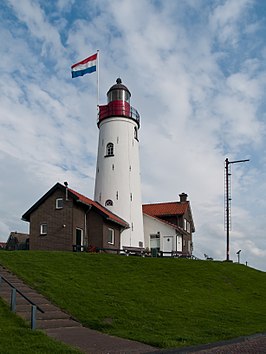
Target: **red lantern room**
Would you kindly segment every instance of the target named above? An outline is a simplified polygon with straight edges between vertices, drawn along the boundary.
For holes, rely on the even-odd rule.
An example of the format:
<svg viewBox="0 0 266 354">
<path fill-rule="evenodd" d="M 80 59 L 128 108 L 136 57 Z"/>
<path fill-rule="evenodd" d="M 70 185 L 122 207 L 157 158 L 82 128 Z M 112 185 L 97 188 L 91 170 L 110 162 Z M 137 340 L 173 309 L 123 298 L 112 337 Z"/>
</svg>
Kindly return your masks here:
<svg viewBox="0 0 266 354">
<path fill-rule="evenodd" d="M 130 100 L 131 94 L 127 87 L 122 84 L 122 79 L 118 78 L 115 85 L 110 88 L 107 94 L 108 104 L 99 106 L 99 115 L 98 124 L 105 119 L 112 117 L 124 117 L 135 120 L 139 127 L 140 121 L 140 116 L 136 109 L 130 106 Z"/>
</svg>

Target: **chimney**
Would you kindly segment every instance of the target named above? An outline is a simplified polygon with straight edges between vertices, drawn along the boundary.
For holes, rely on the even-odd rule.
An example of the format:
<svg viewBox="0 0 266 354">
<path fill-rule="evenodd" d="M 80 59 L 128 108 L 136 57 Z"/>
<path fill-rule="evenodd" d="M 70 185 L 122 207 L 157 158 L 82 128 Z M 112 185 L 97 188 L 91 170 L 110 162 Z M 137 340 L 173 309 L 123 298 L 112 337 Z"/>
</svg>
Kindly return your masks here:
<svg viewBox="0 0 266 354">
<path fill-rule="evenodd" d="M 184 193 L 179 194 L 180 200 L 180 202 L 186 202 L 187 200 L 188 195 L 187 194 L 183 192 Z"/>
<path fill-rule="evenodd" d="M 68 182 L 64 182 L 64 184 L 66 188 L 65 193 L 65 198 L 67 202 L 68 199 Z"/>
</svg>

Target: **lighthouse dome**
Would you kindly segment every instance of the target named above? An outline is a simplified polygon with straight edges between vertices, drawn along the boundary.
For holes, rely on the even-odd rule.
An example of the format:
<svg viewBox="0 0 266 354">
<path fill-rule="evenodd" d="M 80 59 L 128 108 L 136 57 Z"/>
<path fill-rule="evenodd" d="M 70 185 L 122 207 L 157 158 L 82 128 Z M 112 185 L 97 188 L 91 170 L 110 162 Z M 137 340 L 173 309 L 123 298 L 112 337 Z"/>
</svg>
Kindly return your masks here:
<svg viewBox="0 0 266 354">
<path fill-rule="evenodd" d="M 117 78 L 116 83 L 111 87 L 107 93 L 108 103 L 114 101 L 118 100 L 123 101 L 130 103 L 130 100 L 131 94 L 127 87 L 123 84 L 121 78 Z"/>
</svg>

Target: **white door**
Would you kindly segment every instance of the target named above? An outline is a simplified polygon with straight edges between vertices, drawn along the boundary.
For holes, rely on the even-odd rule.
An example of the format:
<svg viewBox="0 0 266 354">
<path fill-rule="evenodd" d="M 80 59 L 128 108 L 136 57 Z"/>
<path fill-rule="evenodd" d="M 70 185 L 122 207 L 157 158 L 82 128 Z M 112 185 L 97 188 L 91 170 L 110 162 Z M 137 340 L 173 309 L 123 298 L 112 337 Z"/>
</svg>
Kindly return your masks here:
<svg viewBox="0 0 266 354">
<path fill-rule="evenodd" d="M 173 236 L 164 236 L 163 239 L 163 248 L 164 256 L 171 256 L 171 252 L 173 251 Z"/>
<path fill-rule="evenodd" d="M 177 235 L 176 238 L 176 245 L 177 245 L 176 249 L 178 252 L 182 252 L 182 237 L 179 235 Z"/>
</svg>

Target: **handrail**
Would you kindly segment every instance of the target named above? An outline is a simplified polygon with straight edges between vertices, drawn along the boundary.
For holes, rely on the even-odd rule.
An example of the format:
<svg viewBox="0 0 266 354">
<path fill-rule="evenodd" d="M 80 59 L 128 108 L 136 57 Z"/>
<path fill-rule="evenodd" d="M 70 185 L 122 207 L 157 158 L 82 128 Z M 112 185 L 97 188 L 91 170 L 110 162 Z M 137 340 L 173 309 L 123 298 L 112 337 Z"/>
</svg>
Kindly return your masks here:
<svg viewBox="0 0 266 354">
<path fill-rule="evenodd" d="M 43 310 L 37 305 L 33 302 L 25 295 L 13 285 L 4 277 L 1 274 L 0 276 L 0 280 L 3 279 L 10 287 L 11 285 L 11 288 L 15 289 L 17 293 L 18 292 L 26 301 L 28 301 L 31 305 L 36 306 L 36 310 L 37 308 L 41 313 L 45 313 L 45 311 Z"/>
</svg>

